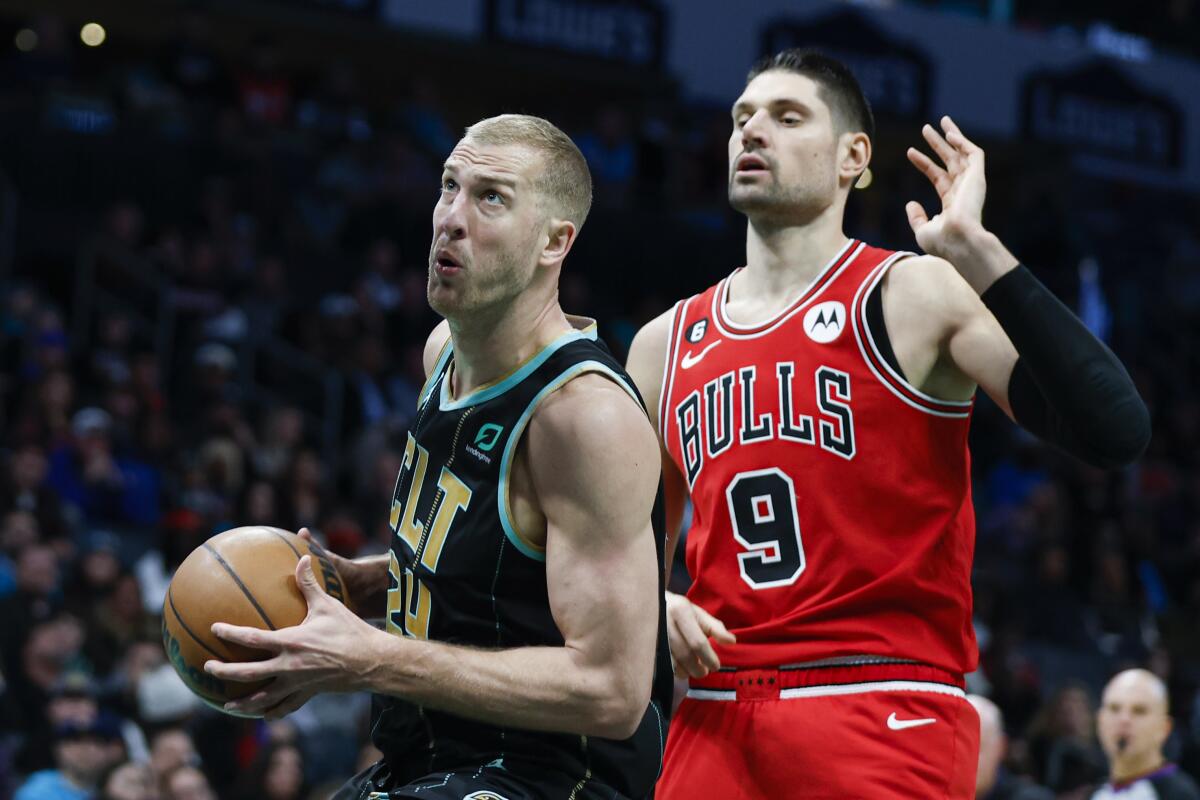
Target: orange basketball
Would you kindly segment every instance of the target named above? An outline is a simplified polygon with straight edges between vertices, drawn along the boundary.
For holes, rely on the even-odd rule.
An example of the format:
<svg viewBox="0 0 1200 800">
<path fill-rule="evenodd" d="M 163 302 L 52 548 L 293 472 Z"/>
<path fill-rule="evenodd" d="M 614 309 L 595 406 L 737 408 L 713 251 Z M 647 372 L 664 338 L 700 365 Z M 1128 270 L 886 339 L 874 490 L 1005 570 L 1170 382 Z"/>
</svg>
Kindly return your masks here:
<svg viewBox="0 0 1200 800">
<path fill-rule="evenodd" d="M 273 630 L 298 625 L 307 615 L 307 605 L 294 579 L 297 561 L 305 554 L 311 554 L 317 581 L 328 594 L 346 604 L 343 583 L 327 554 L 317 544 L 311 544 L 292 533 L 273 527 L 256 526 L 233 529 L 216 535 L 195 549 L 182 563 L 172 579 L 164 602 L 162 631 L 164 647 L 172 665 L 190 689 L 206 703 L 221 711 L 224 703 L 256 692 L 265 682 L 247 683 L 221 680 L 204 671 L 204 663 L 211 659 L 233 662 L 264 660 L 272 654 L 224 642 L 211 633 L 214 621 Z"/>
</svg>

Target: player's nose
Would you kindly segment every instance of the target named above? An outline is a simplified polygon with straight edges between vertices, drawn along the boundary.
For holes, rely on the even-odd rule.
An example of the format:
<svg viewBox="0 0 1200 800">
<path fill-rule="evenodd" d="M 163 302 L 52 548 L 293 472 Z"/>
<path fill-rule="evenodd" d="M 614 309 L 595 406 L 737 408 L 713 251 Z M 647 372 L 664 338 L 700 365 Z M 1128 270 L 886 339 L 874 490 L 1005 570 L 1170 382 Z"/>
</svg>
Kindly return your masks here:
<svg viewBox="0 0 1200 800">
<path fill-rule="evenodd" d="M 449 205 L 440 207 L 435 211 L 434 220 L 434 233 L 436 238 L 445 238 L 449 240 L 459 240 L 465 237 L 467 230 L 465 201 L 462 192 Z"/>
<path fill-rule="evenodd" d="M 743 147 L 746 150 L 753 150 L 767 146 L 766 129 L 766 123 L 769 113 L 764 109 L 759 109 L 744 123 L 741 131 Z"/>
</svg>

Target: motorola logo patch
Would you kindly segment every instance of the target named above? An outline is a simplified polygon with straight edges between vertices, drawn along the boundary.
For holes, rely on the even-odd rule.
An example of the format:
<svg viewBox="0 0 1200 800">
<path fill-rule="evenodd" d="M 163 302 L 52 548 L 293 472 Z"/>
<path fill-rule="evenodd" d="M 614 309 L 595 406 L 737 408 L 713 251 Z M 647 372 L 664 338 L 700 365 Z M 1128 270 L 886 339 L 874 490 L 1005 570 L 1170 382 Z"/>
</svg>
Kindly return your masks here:
<svg viewBox="0 0 1200 800">
<path fill-rule="evenodd" d="M 815 306 L 807 311 L 803 321 L 804 330 L 813 341 L 820 343 L 830 343 L 839 337 L 847 322 L 845 305 L 838 301 L 826 301 Z"/>
</svg>

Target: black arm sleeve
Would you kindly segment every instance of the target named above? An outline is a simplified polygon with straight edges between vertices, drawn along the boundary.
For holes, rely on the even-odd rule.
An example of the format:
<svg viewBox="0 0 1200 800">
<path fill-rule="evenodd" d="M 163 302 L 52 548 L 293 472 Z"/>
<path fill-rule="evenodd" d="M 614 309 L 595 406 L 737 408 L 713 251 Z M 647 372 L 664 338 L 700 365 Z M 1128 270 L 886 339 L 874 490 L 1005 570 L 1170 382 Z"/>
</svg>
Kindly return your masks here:
<svg viewBox="0 0 1200 800">
<path fill-rule="evenodd" d="M 1130 464 L 1145 450 L 1150 438 L 1150 416 L 1132 381 L 1116 356 L 1062 303 L 1023 266 L 1019 266 L 996 281 L 981 297 L 1015 346 L 1019 357 L 1009 381 L 1008 396 L 1015 420 L 1026 429 L 1092 465 L 1110 468 Z"/>
</svg>

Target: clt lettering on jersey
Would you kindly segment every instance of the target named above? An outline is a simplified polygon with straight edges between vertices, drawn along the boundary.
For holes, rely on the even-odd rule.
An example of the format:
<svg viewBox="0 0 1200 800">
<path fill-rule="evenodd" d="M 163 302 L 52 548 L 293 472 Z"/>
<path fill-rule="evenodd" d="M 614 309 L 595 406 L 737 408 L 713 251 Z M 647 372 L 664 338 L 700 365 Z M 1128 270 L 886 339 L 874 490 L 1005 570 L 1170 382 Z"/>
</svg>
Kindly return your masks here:
<svg viewBox="0 0 1200 800">
<path fill-rule="evenodd" d="M 974 535 L 966 438 L 972 402 L 935 399 L 909 384 L 884 355 L 882 322 L 869 323 L 867 299 L 904 255 L 851 242 L 830 261 L 801 296 L 772 319 L 750 326 L 726 314 L 737 273 L 675 307 L 659 409 L 662 440 L 689 489 L 693 512 L 686 544 L 686 564 L 694 580 L 687 596 L 721 620 L 739 637 L 737 643 L 716 645 L 723 665 L 765 667 L 846 655 L 878 655 L 920 660 L 952 672 L 968 672 L 977 660 L 971 626 L 969 577 Z"/>
</svg>

